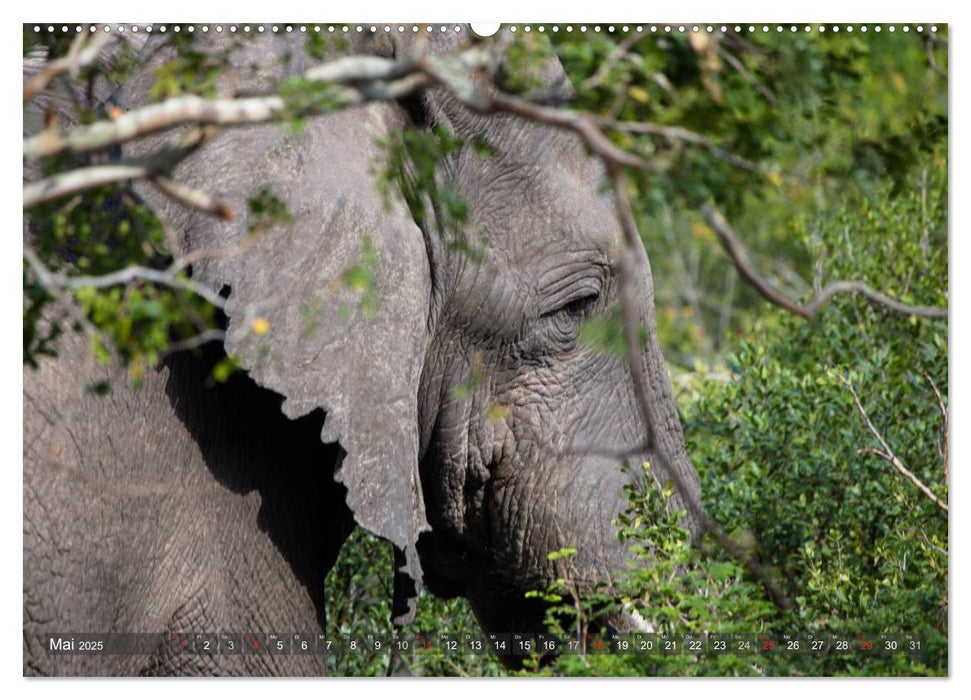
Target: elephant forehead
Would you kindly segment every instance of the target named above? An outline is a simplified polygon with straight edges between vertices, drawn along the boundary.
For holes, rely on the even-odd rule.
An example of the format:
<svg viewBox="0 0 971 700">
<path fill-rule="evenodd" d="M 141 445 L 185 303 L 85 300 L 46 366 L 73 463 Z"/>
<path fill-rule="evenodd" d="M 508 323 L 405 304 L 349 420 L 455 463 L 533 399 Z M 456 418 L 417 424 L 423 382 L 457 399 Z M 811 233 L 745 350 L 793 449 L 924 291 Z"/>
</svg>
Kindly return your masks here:
<svg viewBox="0 0 971 700">
<path fill-rule="evenodd" d="M 462 156 L 455 173 L 457 189 L 469 206 L 471 234 L 483 240 L 485 245 L 501 253 L 506 253 L 527 264 L 534 259 L 551 255 L 560 250 L 599 250 L 607 259 L 614 259 L 620 249 L 621 233 L 610 203 L 598 190 L 599 177 L 586 172 L 579 173 L 559 167 L 554 160 L 547 159 L 528 162 L 500 156 L 483 159 L 473 154 Z"/>
</svg>

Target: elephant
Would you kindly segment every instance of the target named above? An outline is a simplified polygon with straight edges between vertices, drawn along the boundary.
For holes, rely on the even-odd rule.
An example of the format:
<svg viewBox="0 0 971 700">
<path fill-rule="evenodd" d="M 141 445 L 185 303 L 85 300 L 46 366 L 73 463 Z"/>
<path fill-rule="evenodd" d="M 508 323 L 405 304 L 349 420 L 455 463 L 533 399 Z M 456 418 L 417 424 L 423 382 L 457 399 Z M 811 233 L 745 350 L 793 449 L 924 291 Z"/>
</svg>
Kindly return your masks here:
<svg viewBox="0 0 971 700">
<path fill-rule="evenodd" d="M 358 526 L 388 541 L 394 549 L 394 623 L 411 621 L 420 586 L 441 597 L 467 597 L 484 631 L 542 630 L 544 604 L 524 595 L 563 575 L 548 553 L 572 546 L 568 575 L 583 588 L 627 566 L 627 551 L 615 535 L 615 518 L 626 506 L 625 487 L 632 482 L 616 454 L 651 463 L 657 484 L 677 475 L 689 492 L 673 494 L 672 509 L 699 495 L 699 480 L 688 456 L 655 328 L 651 271 L 644 246 L 636 248 L 636 314 L 645 331 L 633 361 L 644 370 L 650 426 L 643 422 L 628 360 L 581 342 L 582 322 L 618 308 L 623 233 L 613 203 L 604 190 L 604 168 L 573 133 L 508 115 L 473 113 L 442 88 L 428 87 L 411 97 L 363 105 L 308 119 L 299 132 L 274 123 L 227 129 L 179 165 L 174 174 L 181 183 L 218 194 L 238 215 L 223 221 L 144 190 L 175 236 L 176 256 L 207 250 L 243 250 L 237 254 L 199 256 L 190 274 L 225 299 L 225 340 L 168 356 L 133 389 L 121 367 L 93 362 L 81 336 L 62 336 L 58 356 L 24 372 L 24 674 L 175 674 L 318 675 L 320 663 L 302 656 L 59 656 L 46 653 L 44 635 L 51 632 L 318 631 L 325 629 L 324 579 L 351 530 Z M 379 144 L 404 127 L 445 130 L 466 140 L 484 139 L 493 149 L 486 157 L 469 144 L 446 156 L 440 175 L 468 207 L 464 226 L 475 252 L 455 244 L 433 214 L 419 220 L 399 198 L 382 196 L 375 184 L 375 165 L 385 156 Z M 302 34 L 279 34 L 243 42 L 220 77 L 225 90 L 257 94 L 314 64 Z M 251 241 L 246 201 L 268 185 L 288 204 L 290 216 Z M 394 58 L 420 46 L 414 36 L 365 36 L 349 39 L 346 51 Z M 561 65 L 550 58 L 539 72 L 539 93 L 566 102 L 573 92 Z M 362 290 L 341 283 L 343 271 L 363 263 L 370 269 L 376 303 L 362 304 Z M 422 50 L 440 54 L 466 46 L 468 31 L 422 38 Z M 137 105 L 152 78 L 149 70 L 122 87 L 121 105 Z M 223 386 L 210 381 L 211 368 L 228 354 L 242 367 Z M 151 139 L 124 147 L 136 157 L 153 146 Z M 94 395 L 88 387 L 108 381 L 109 395 Z M 699 524 L 687 509 L 684 526 L 697 534 Z M 264 321 L 264 333 L 253 332 L 255 312 Z"/>
</svg>

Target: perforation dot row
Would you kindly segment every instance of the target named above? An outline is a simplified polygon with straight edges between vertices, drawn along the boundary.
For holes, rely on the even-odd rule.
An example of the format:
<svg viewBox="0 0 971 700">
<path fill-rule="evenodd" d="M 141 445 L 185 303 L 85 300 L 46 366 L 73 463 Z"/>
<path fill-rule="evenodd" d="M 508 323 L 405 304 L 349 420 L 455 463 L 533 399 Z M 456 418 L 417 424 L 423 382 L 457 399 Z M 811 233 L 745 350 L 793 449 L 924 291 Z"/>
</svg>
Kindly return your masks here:
<svg viewBox="0 0 971 700">
<path fill-rule="evenodd" d="M 750 33 L 760 31 L 766 33 L 773 31 L 779 33 L 786 32 L 795 33 L 800 31 L 811 32 L 814 28 L 808 25 L 799 26 L 795 25 L 639 25 L 606 26 L 596 25 L 567 25 L 561 29 L 570 32 L 577 30 L 582 33 L 590 31 L 597 33 L 628 33 L 632 31 L 639 33 L 680 33 L 717 32 L 726 33 L 732 30 L 740 32 L 747 28 Z M 851 33 L 856 29 L 861 32 L 873 31 L 878 33 L 882 31 L 882 25 L 828 25 L 819 25 L 815 29 L 819 32 L 833 31 L 837 33 L 842 30 Z M 919 33 L 925 31 L 924 25 L 901 25 L 902 32 L 910 32 L 912 28 Z M 547 28 L 541 25 L 534 28 L 536 32 L 545 32 Z M 548 29 L 552 32 L 559 32 L 561 27 L 554 25 Z M 522 31 L 529 33 L 534 29 L 527 25 L 522 27 Z M 886 31 L 895 32 L 898 27 L 889 24 Z M 929 26 L 929 32 L 937 32 L 937 25 Z M 517 32 L 519 27 L 512 25 L 508 31 Z"/>
<path fill-rule="evenodd" d="M 307 32 L 320 33 L 377 33 L 381 32 L 390 33 L 394 32 L 403 33 L 407 31 L 414 33 L 424 30 L 427 34 L 434 31 L 447 32 L 451 29 L 455 32 L 463 31 L 460 26 L 440 25 L 436 27 L 428 25 L 265 25 L 174 25 L 170 27 L 163 25 L 90 25 L 86 28 L 91 32 L 102 31 L 107 32 L 116 31 L 122 33 L 126 31 L 136 33 L 140 31 L 164 33 L 168 31 L 194 33 L 197 29 L 205 34 L 211 31 L 219 33 L 226 31 L 233 33 L 262 33 L 266 32 L 279 33 Z M 63 34 L 72 31 L 79 33 L 85 30 L 81 25 L 62 25 L 58 28 Z M 59 30 L 56 25 L 47 25 L 46 31 L 50 33 Z M 34 25 L 33 30 L 36 34 L 46 29 L 40 25 Z"/>
<path fill-rule="evenodd" d="M 511 32 L 559 32 L 628 33 L 632 31 L 639 33 L 683 33 L 744 31 L 769 33 L 773 31 L 779 33 L 812 32 L 814 27 L 807 25 L 580 25 L 511 25 L 507 28 Z M 199 25 L 198 30 L 202 32 L 259 33 L 269 32 L 276 33 L 308 32 L 319 33 L 403 33 L 434 32 L 463 31 L 459 25 L 315 25 L 233 25 Z M 153 26 L 149 25 L 88 25 L 88 31 L 120 32 L 182 32 L 195 33 L 196 25 Z M 818 32 L 881 32 L 885 28 L 881 25 L 820 25 L 815 27 Z M 51 34 L 59 29 L 54 25 L 34 25 L 33 30 L 36 34 L 45 30 Z M 60 25 L 61 33 L 85 31 L 81 25 Z M 924 32 L 924 25 L 901 25 L 899 29 L 906 33 L 911 31 Z M 898 29 L 897 25 L 887 25 L 886 31 L 893 33 Z M 928 30 L 935 34 L 939 28 L 933 24 Z"/>
</svg>

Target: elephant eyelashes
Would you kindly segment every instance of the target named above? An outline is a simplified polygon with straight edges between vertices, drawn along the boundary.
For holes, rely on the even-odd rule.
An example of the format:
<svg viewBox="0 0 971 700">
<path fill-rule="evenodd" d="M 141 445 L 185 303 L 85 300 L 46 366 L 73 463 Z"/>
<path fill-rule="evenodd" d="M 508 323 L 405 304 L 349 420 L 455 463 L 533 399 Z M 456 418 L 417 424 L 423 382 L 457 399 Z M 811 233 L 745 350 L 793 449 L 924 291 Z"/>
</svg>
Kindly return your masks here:
<svg viewBox="0 0 971 700">
<path fill-rule="evenodd" d="M 600 295 L 596 293 L 590 293 L 574 299 L 558 307 L 541 314 L 541 318 L 551 318 L 562 315 L 574 317 L 582 317 L 589 313 L 596 305 Z"/>
<path fill-rule="evenodd" d="M 570 350 L 574 347 L 581 323 L 592 314 L 599 300 L 599 293 L 586 293 L 567 302 L 541 315 L 540 319 L 548 329 L 548 337 L 553 346 L 549 349 L 556 351 Z"/>
<path fill-rule="evenodd" d="M 578 316 L 585 315 L 594 308 L 599 298 L 598 294 L 589 294 L 567 303 L 560 310 L 560 312 Z"/>
</svg>

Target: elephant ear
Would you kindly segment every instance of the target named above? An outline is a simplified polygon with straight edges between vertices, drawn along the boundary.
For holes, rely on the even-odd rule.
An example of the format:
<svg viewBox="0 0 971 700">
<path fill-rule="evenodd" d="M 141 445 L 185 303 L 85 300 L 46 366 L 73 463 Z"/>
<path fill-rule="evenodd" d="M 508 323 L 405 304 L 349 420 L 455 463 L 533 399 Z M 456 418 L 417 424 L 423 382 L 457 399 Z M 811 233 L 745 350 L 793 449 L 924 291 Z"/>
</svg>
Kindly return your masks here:
<svg viewBox="0 0 971 700">
<path fill-rule="evenodd" d="M 347 488 L 347 503 L 359 525 L 394 544 L 396 564 L 395 623 L 404 625 L 412 619 L 422 572 L 414 546 L 421 531 L 428 528 L 418 473 L 417 393 L 427 344 L 431 278 L 422 232 L 401 204 L 381 197 L 374 173 L 385 157 L 377 143 L 403 124 L 398 106 L 374 104 L 308 120 L 298 132 L 286 125 L 251 127 L 225 132 L 180 167 L 175 178 L 219 196 L 236 214 L 230 222 L 170 209 L 183 254 L 218 248 L 219 254 L 205 257 L 193 267 L 193 276 L 228 295 L 226 349 L 259 385 L 284 395 L 282 410 L 291 420 L 321 408 L 327 413 L 321 440 L 340 443 L 346 453 L 334 476 Z M 286 204 L 287 213 L 268 225 L 266 215 L 276 197 Z"/>
</svg>

